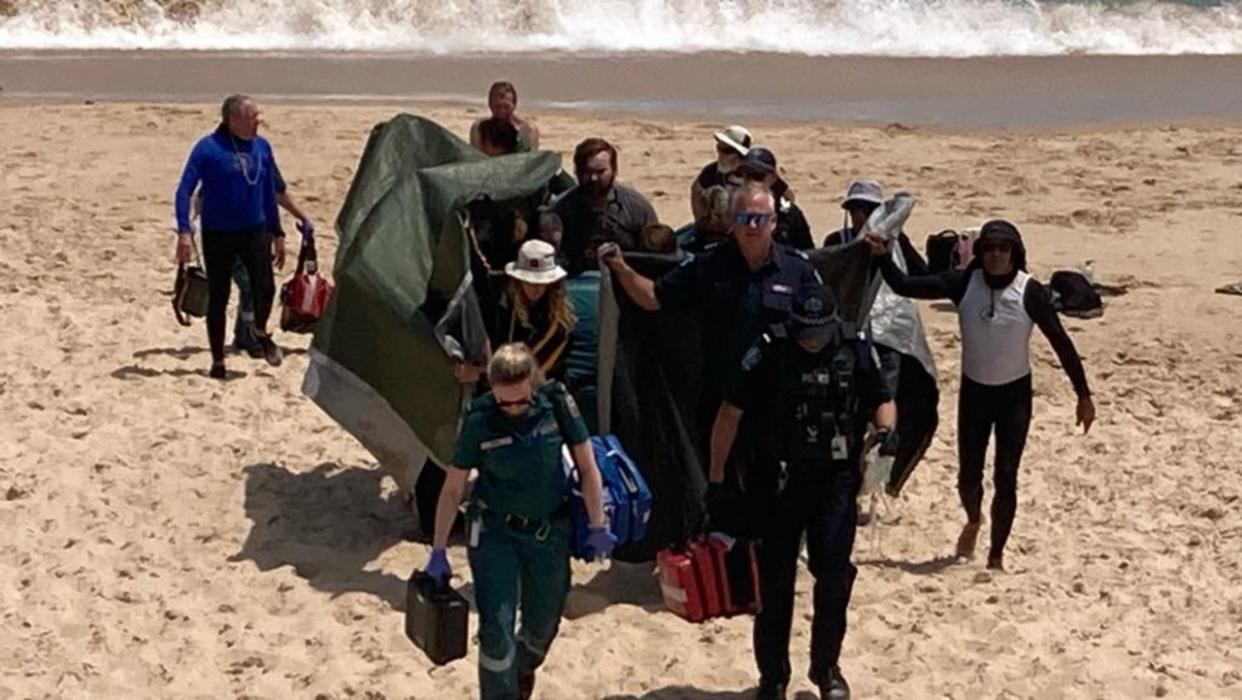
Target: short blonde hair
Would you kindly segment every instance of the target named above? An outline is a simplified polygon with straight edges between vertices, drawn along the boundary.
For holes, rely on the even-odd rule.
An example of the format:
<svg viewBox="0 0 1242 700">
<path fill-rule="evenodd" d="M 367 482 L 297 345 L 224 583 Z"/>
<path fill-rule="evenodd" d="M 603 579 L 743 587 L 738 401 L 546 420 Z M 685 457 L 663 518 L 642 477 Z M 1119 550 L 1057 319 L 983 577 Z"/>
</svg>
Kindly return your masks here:
<svg viewBox="0 0 1242 700">
<path fill-rule="evenodd" d="M 491 385 L 514 385 L 529 379 L 534 387 L 540 387 L 544 382 L 544 377 L 533 354 L 525 343 L 510 343 L 501 346 L 494 354 L 489 363 L 488 370 L 488 380 Z"/>
</svg>

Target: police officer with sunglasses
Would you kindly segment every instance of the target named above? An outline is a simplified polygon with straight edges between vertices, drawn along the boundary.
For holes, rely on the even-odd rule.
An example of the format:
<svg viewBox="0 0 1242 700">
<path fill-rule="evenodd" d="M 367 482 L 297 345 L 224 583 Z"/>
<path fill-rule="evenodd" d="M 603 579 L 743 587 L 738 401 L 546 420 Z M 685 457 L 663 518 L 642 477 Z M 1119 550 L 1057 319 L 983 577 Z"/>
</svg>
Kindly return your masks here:
<svg viewBox="0 0 1242 700">
<path fill-rule="evenodd" d="M 445 548 L 471 469 L 479 471 L 468 508 L 468 554 L 479 617 L 479 681 L 482 700 L 524 700 L 532 695 L 536 669 L 541 665 L 558 630 L 570 584 L 571 518 L 561 449 L 566 445 L 578 470 L 590 526 L 588 545 L 600 556 L 607 556 L 617 541 L 607 528 L 602 502 L 601 479 L 579 409 L 563 384 L 545 383 L 532 352 L 523 344 L 501 345 L 489 363 L 488 376 L 492 391 L 473 401 L 465 416 L 437 507 L 432 556 L 424 572 L 444 582 L 452 575 Z M 514 631 L 520 610 L 521 629 Z"/>
<path fill-rule="evenodd" d="M 819 276 L 805 254 L 772 239 L 777 223 L 775 198 L 771 190 L 759 181 L 742 184 L 732 195 L 733 223 L 729 240 L 708 248 L 657 280 L 646 279 L 627 264 L 616 246 L 601 246 L 600 254 L 627 294 L 639 306 L 650 311 L 674 307 L 694 307 L 702 311 L 703 323 L 703 355 L 709 374 L 699 428 L 702 436 L 708 435 L 722 397 L 731 395 L 739 377 L 742 357 L 764 329 L 784 321 L 792 309 L 794 294 L 799 288 L 820 283 Z M 706 463 L 706 439 L 702 446 Z"/>
</svg>

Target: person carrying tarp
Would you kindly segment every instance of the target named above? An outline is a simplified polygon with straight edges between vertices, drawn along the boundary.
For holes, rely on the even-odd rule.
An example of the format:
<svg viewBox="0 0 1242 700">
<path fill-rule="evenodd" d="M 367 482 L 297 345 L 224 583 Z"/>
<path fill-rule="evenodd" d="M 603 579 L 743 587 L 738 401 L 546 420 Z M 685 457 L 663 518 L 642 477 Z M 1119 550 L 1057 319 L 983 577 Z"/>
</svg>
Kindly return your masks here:
<svg viewBox="0 0 1242 700">
<path fill-rule="evenodd" d="M 594 254 L 601 243 L 613 242 L 626 250 L 636 250 L 641 232 L 646 226 L 659 222 L 656 213 L 646 198 L 636 190 L 616 181 L 618 166 L 617 149 L 610 143 L 600 138 L 587 138 L 575 148 L 573 160 L 578 185 L 561 195 L 553 204 L 553 210 L 561 219 L 564 233 L 561 248 L 570 276 L 576 276 L 583 271 L 597 266 Z"/>
<path fill-rule="evenodd" d="M 818 275 L 804 254 L 772 240 L 776 224 L 776 201 L 770 190 L 764 184 L 751 182 L 742 186 L 733 194 L 733 234 L 730 240 L 686 261 L 658 280 L 645 278 L 628 265 L 615 246 L 605 246 L 600 252 L 624 291 L 639 307 L 651 311 L 669 307 L 698 307 L 703 315 L 703 353 L 708 371 L 700 417 L 703 428 L 698 434 L 706 436 L 723 397 L 732 394 L 739 378 L 742 357 L 764 328 L 784 321 L 791 310 L 794 292 L 803 286 L 821 283 Z M 700 446 L 706 456 L 708 445 Z"/>
<path fill-rule="evenodd" d="M 885 487 L 888 495 L 897 496 L 929 445 L 939 422 L 938 411 L 939 392 L 936 382 L 936 368 L 923 328 L 917 304 L 896 294 L 881 280 L 865 329 L 880 359 L 881 376 L 888 392 L 896 399 L 898 406 L 899 451 Z M 825 248 L 851 244 L 861 237 L 872 213 L 884 204 L 882 187 L 877 181 L 864 179 L 851 182 L 841 206 L 846 218 L 843 227 L 827 236 L 823 242 Z M 894 264 L 913 276 L 927 275 L 927 265 L 904 232 L 897 231 Z M 866 513 L 860 513 L 863 524 L 869 519 Z"/>
<path fill-rule="evenodd" d="M 565 281 L 566 271 L 558 265 L 553 246 L 543 240 L 528 240 L 522 245 L 516 261 L 506 264 L 505 271 L 509 284 L 495 311 L 489 333 L 493 346 L 514 342 L 525 342 L 534 355 L 541 371 L 550 379 L 563 379 L 569 336 L 576 322 L 573 308 L 569 303 Z"/>
<path fill-rule="evenodd" d="M 607 528 L 602 502 L 601 479 L 577 404 L 559 382 L 546 383 L 529 349 L 519 343 L 500 346 L 489 363 L 488 376 L 492 391 L 473 401 L 463 419 L 447 478 L 438 502 L 432 553 L 424 572 L 444 582 L 452 575 L 445 548 L 471 469 L 479 472 L 466 513 L 469 520 L 468 556 L 479 618 L 479 681 L 482 700 L 527 699 L 533 692 L 535 675 L 557 633 L 570 585 L 571 518 L 561 450 L 567 444 L 578 471 L 590 525 L 588 545 L 605 557 L 617 543 Z M 515 632 L 517 612 L 521 611 L 521 628 Z"/>
</svg>

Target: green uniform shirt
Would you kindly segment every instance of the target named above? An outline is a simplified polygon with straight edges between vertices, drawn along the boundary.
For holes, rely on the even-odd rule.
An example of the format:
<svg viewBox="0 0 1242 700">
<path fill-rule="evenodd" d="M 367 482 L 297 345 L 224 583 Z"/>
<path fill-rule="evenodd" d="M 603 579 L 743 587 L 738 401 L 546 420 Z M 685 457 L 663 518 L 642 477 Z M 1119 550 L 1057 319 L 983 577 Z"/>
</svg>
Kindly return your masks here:
<svg viewBox="0 0 1242 700">
<path fill-rule="evenodd" d="M 453 466 L 463 469 L 479 469 L 479 476 L 474 488 L 474 497 L 492 511 L 538 520 L 545 519 L 562 507 L 569 493 L 562 463 L 562 446 L 580 444 L 590 438 L 575 401 L 561 383 L 552 382 L 534 393 L 533 402 L 522 417 L 512 418 L 501 410 L 490 392 L 472 401 L 465 415 L 453 455 Z"/>
</svg>

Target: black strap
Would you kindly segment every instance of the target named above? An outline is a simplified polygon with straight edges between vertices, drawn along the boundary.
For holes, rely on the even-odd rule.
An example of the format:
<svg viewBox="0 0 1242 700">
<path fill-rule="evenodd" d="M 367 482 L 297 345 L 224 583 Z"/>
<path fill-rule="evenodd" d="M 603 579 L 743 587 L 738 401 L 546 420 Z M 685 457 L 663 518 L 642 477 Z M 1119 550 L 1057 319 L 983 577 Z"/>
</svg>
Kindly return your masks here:
<svg viewBox="0 0 1242 700">
<path fill-rule="evenodd" d="M 172 305 L 175 317 L 178 323 L 182 326 L 187 327 L 191 325 L 190 321 L 183 313 L 181 309 L 181 305 L 189 285 L 185 263 L 179 263 L 178 266 L 172 301 Z"/>
</svg>

